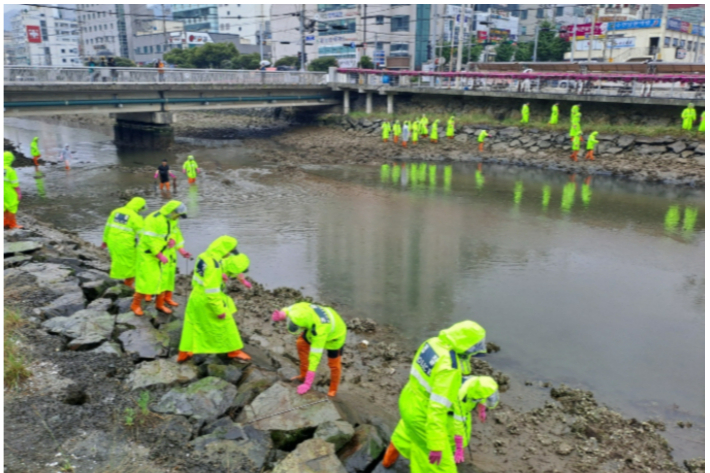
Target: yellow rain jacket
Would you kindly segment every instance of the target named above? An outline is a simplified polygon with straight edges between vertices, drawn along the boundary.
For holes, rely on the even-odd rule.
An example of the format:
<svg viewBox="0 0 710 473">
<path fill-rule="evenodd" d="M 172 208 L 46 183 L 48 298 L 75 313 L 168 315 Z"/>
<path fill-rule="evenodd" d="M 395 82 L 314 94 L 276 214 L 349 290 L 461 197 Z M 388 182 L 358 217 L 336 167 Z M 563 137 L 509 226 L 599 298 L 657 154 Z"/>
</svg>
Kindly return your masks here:
<svg viewBox="0 0 710 473">
<path fill-rule="evenodd" d="M 19 205 L 19 199 L 17 191 L 19 187 L 19 180 L 16 171 L 12 168 L 12 164 L 14 161 L 14 154 L 9 151 L 4 151 L 4 211 L 7 211 L 13 214 L 17 213 Z"/>
<path fill-rule="evenodd" d="M 144 226 L 144 218 L 138 213 L 145 208 L 146 202 L 143 198 L 134 197 L 124 206 L 113 210 L 109 216 L 104 228 L 103 241 L 109 249 L 111 261 L 110 277 L 116 279 L 126 279 L 136 277 L 137 243 Z"/>
<path fill-rule="evenodd" d="M 183 170 L 185 170 L 188 178 L 197 178 L 197 171 L 199 167 L 193 156 L 190 155 L 183 165 Z"/>
</svg>

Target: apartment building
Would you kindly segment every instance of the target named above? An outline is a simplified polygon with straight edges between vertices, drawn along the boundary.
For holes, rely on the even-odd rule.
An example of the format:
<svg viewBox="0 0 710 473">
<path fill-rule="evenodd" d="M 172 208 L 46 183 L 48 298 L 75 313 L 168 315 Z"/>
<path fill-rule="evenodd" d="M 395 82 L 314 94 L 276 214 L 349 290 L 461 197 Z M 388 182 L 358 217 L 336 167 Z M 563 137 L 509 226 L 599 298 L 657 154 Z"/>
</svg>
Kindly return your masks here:
<svg viewBox="0 0 710 473">
<path fill-rule="evenodd" d="M 80 50 L 82 57 L 119 56 L 129 58 L 133 49 L 133 36 L 138 32 L 149 32 L 155 19 L 154 13 L 146 5 L 130 4 L 76 4 L 77 11 L 76 15 L 79 28 Z"/>
<path fill-rule="evenodd" d="M 28 6 L 18 12 L 11 20 L 12 29 L 10 35 L 5 35 L 6 41 L 10 40 L 10 45 L 5 51 L 7 61 L 14 65 L 59 66 L 81 65 L 79 53 L 79 39 L 77 22 L 66 17 L 66 13 L 61 9 L 46 7 Z"/>
</svg>

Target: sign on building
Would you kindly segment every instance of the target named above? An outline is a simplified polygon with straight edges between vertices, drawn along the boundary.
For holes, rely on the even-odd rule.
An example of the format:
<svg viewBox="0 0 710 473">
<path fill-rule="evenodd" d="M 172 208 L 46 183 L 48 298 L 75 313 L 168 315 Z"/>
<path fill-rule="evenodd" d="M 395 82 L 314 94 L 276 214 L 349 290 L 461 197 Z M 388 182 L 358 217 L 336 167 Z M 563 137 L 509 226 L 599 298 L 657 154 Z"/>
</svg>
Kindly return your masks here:
<svg viewBox="0 0 710 473">
<path fill-rule="evenodd" d="M 29 43 L 42 43 L 41 31 L 39 26 L 32 26 L 28 25 L 26 28 L 27 32 L 27 38 Z"/>
</svg>

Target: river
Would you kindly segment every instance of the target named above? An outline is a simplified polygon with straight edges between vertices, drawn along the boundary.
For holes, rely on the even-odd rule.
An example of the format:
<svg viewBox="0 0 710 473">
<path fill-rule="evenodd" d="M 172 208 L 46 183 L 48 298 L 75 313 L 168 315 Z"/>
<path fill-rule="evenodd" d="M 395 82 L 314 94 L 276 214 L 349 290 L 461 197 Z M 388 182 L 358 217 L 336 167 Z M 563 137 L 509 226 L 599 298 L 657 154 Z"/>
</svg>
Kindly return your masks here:
<svg viewBox="0 0 710 473">
<path fill-rule="evenodd" d="M 198 254 L 218 235 L 230 234 L 239 238 L 239 248 L 252 259 L 251 277 L 271 288 L 282 286 L 301 288 L 323 301 L 334 302 L 344 312 L 396 326 L 412 347 L 453 323 L 468 318 L 481 322 L 501 351 L 487 359 L 495 367 L 522 381 L 560 383 L 590 389 L 602 402 L 630 417 L 662 419 L 668 425 L 664 434 L 674 448 L 676 459 L 704 456 L 704 242 L 704 191 L 633 183 L 602 177 L 573 176 L 525 168 L 469 164 L 354 166 L 314 166 L 285 170 L 258 164 L 237 141 L 218 148 L 194 145 L 194 155 L 206 172 L 194 187 L 188 187 L 172 153 L 118 152 L 107 134 L 22 119 L 5 119 L 5 137 L 21 141 L 21 149 L 27 153 L 31 137 L 39 132 L 44 156 L 54 159 L 62 143 L 70 143 L 77 154 L 71 172 L 57 166 L 46 166 L 43 178 L 35 179 L 33 168 L 18 169 L 24 196 L 21 207 L 31 207 L 38 217 L 74 231 L 93 243 L 100 244 L 106 215 L 121 203 L 117 192 L 128 189 L 141 191 L 152 210 L 172 197 L 156 190 L 152 173 L 145 170 L 168 158 L 179 180 L 171 196 L 187 203 L 190 218 L 180 222 L 190 252 Z M 676 421 L 691 421 L 694 427 L 680 430 Z"/>
</svg>

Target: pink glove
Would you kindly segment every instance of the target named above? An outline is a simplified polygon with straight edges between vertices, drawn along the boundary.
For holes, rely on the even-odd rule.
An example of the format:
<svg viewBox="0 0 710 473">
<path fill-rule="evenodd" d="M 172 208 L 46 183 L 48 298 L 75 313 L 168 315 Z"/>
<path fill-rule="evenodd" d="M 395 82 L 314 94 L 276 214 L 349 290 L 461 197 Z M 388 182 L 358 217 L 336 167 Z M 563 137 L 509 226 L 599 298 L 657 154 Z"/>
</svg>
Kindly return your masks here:
<svg viewBox="0 0 710 473">
<path fill-rule="evenodd" d="M 179 248 L 178 251 L 184 258 L 190 258 L 193 256 L 183 248 Z"/>
<path fill-rule="evenodd" d="M 286 319 L 286 313 L 283 311 L 277 310 L 272 313 L 272 321 L 274 322 L 278 322 L 282 321 Z"/>
<path fill-rule="evenodd" d="M 241 274 L 237 276 L 239 280 L 243 285 L 249 289 L 253 288 L 252 287 L 252 284 L 247 280 L 245 278 L 243 274 Z"/>
<path fill-rule="evenodd" d="M 429 463 L 439 465 L 441 461 L 442 457 L 442 452 L 440 451 L 431 451 L 429 455 Z"/>
<path fill-rule="evenodd" d="M 20 188 L 18 188 L 20 187 L 16 188 L 16 192 L 18 197 L 18 200 L 21 200 L 22 198 L 22 194 Z"/>
<path fill-rule="evenodd" d="M 158 178 L 159 173 L 157 170 L 154 175 L 154 179 Z"/>
<path fill-rule="evenodd" d="M 186 174 L 186 170 L 184 169 L 182 170 L 183 174 Z"/>
<path fill-rule="evenodd" d="M 197 173 L 201 173 L 201 168 L 197 168 Z"/>
<path fill-rule="evenodd" d="M 486 406 L 482 404 L 479 403 L 477 407 L 478 409 L 478 417 L 479 419 L 483 424 L 486 420 L 487 415 L 486 412 Z"/>
<path fill-rule="evenodd" d="M 224 283 L 228 283 L 227 282 L 229 278 L 227 274 L 222 274 L 222 278 Z"/>
<path fill-rule="evenodd" d="M 105 249 L 107 248 L 107 244 L 104 242 L 102 242 L 101 247 L 101 249 Z"/>
<path fill-rule="evenodd" d="M 315 376 L 315 372 L 313 371 L 308 371 L 306 375 L 304 383 L 298 386 L 297 391 L 299 395 L 302 395 L 309 391 L 314 380 Z"/>
<path fill-rule="evenodd" d="M 223 313 L 217 316 L 217 318 L 221 320 L 226 318 L 226 313 Z"/>
<path fill-rule="evenodd" d="M 170 239 L 168 242 L 167 246 L 168 248 L 172 248 L 176 245 L 176 241 L 174 239 Z"/>
<path fill-rule="evenodd" d="M 168 259 L 161 253 L 159 253 L 155 256 L 162 262 L 160 263 L 166 264 L 168 263 Z"/>
<path fill-rule="evenodd" d="M 170 170 L 169 172 L 170 176 L 174 179 L 176 179 L 176 177 Z"/>
<path fill-rule="evenodd" d="M 456 448 L 454 458 L 456 464 L 462 463 L 464 461 L 463 438 L 462 436 L 456 436 L 454 437 Z"/>
</svg>

